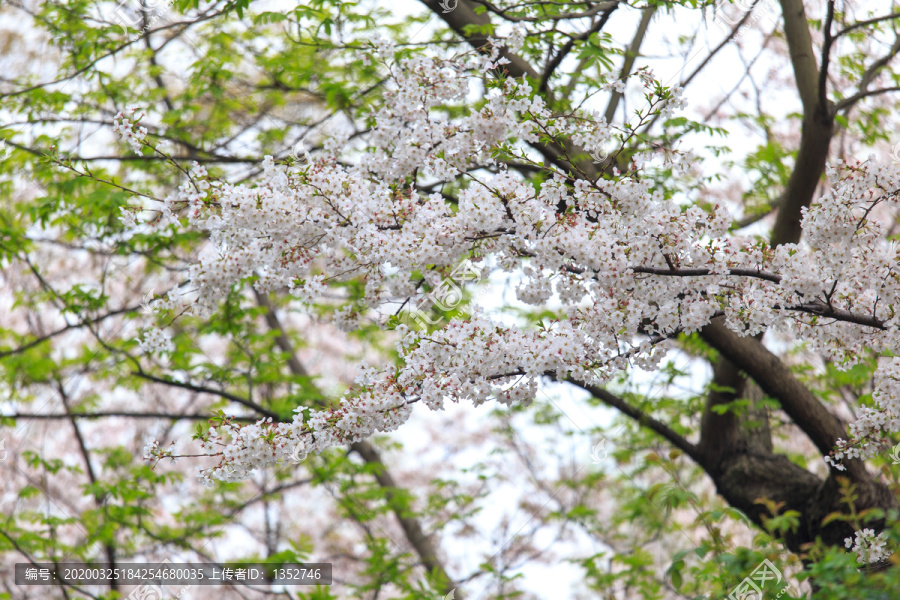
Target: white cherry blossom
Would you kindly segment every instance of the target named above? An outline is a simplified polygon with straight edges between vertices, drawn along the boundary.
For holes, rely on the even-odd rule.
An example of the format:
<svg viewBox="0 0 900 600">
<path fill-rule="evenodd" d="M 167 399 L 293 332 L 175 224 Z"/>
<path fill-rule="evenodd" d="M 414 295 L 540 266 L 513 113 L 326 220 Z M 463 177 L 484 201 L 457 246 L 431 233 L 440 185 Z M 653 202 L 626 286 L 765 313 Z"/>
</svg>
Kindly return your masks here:
<svg viewBox="0 0 900 600">
<path fill-rule="evenodd" d="M 335 282 L 364 277 L 365 297 L 334 311 L 334 322 L 344 330 L 356 327 L 361 313 L 432 291 L 464 260 L 491 257 L 497 269 L 520 273 L 519 299 L 539 306 L 554 297 L 562 303 L 564 318 L 533 329 L 499 324 L 477 310 L 468 318 L 451 319 L 433 333 L 398 328 L 401 367 L 367 368 L 336 409 L 297 414 L 293 422 L 224 426 L 230 437 L 208 436 L 204 446 L 222 462 L 203 476 L 233 481 L 247 477 L 253 469 L 289 460 L 299 443 L 310 454 L 400 427 L 418 402 L 439 410 L 447 402 L 530 402 L 541 376 L 601 383 L 629 364 L 652 367 L 665 355 L 668 337 L 702 328 L 718 315 L 741 336 L 774 329 L 792 333 L 845 366 L 851 366 L 865 347 L 879 352 L 899 345 L 895 308 L 900 305 L 897 249 L 875 216 L 880 206 L 897 205 L 900 165 L 878 165 L 874 160 L 829 166 L 830 189 L 803 214 L 804 243 L 773 248 L 763 241 L 729 234 L 731 217 L 724 206 L 681 208 L 649 179 L 630 172 L 572 180 L 546 166 L 549 177 L 537 188 L 495 160 L 498 150 L 531 161 L 521 142 L 547 136 L 567 140 L 588 150 L 615 145 L 614 133 L 604 119 L 583 111 L 564 116 L 552 115 L 523 79 L 490 83 L 485 73 L 503 63 L 497 40 L 489 55 L 467 54 L 450 60 L 417 55 L 394 64 L 390 42 L 375 40 L 375 55 L 390 67 L 392 85 L 366 139 L 367 148 L 349 165 L 337 159 L 345 140 L 336 138 L 302 164 L 281 165 L 266 156 L 261 177 L 252 184 L 235 185 L 213 179 L 198 165 L 177 193 L 165 199 L 158 227 L 178 222 L 207 231 L 215 252 L 203 255 L 190 269 L 194 312 L 208 315 L 232 291 L 252 277 L 260 292 L 286 288 L 303 303 L 318 303 Z M 900 428 L 900 364 L 893 358 L 878 369 L 874 409 L 865 410 L 833 457 L 870 456 L 881 435 Z M 659 113 L 668 115 L 683 105 L 679 89 L 667 90 L 643 72 L 638 77 Z M 453 119 L 441 107 L 461 104 L 474 84 L 491 88 L 483 105 Z M 152 329 L 141 343 L 150 352 L 170 350 L 171 341 Z M 462 185 L 454 206 L 436 189 L 450 180 Z M 124 116 L 119 130 L 129 141 L 145 139 Z M 680 161 L 679 152 L 665 152 L 664 162 Z"/>
</svg>

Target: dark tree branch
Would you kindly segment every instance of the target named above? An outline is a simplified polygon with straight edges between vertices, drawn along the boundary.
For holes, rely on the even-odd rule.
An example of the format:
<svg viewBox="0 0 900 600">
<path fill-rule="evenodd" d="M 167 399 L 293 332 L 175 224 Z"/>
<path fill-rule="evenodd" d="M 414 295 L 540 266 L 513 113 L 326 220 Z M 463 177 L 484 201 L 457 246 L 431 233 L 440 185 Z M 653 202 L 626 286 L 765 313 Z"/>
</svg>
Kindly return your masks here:
<svg viewBox="0 0 900 600">
<path fill-rule="evenodd" d="M 475 14 L 472 0 L 459 0 L 456 9 L 448 13 L 444 12 L 438 0 L 421 0 L 422 3 L 443 20 L 455 32 L 477 50 L 486 52 L 488 43 L 487 35 L 473 32 L 471 28 L 482 28 L 491 25 L 490 15 L 486 14 Z M 583 150 L 570 144 L 550 143 L 537 143 L 533 146 L 541 153 L 548 162 L 565 171 L 573 170 L 593 176 L 599 171 Z M 539 82 L 541 77 L 537 70 L 519 55 L 510 52 L 505 47 L 499 54 L 511 62 L 502 67 L 508 76 L 514 78 L 527 77 Z M 550 104 L 554 101 L 549 91 L 545 94 Z M 584 159 L 577 159 L 581 155 Z"/>
<path fill-rule="evenodd" d="M 833 132 L 833 113 L 826 98 L 819 94 L 819 73 L 817 68 L 807 19 L 802 0 L 781 0 L 784 17 L 784 27 L 797 88 L 803 107 L 803 119 L 800 144 L 794 167 L 785 190 L 772 233 L 771 242 L 773 246 L 798 242 L 802 234 L 800 223 L 802 210 L 811 204 L 816 188 L 823 173 Z"/>
<path fill-rule="evenodd" d="M 0 358 L 24 352 L 39 345 L 44 342 L 48 341 L 57 336 L 74 329 L 78 329 L 84 326 L 96 324 L 110 317 L 133 312 L 139 309 L 140 305 L 110 311 L 101 316 L 90 319 L 84 319 L 79 323 L 67 325 L 61 328 L 44 335 L 13 349 L 0 351 Z"/>
<path fill-rule="evenodd" d="M 762 212 L 746 216 L 734 222 L 730 228 L 733 231 L 739 230 L 754 224 L 770 215 L 782 205 L 782 198 L 778 198 L 770 203 L 768 207 Z"/>
<path fill-rule="evenodd" d="M 900 91 L 900 86 L 882 88 L 860 92 L 841 101 L 836 106 L 836 110 L 842 111 L 854 105 L 859 101 L 864 98 L 883 94 L 887 93 Z"/>
<path fill-rule="evenodd" d="M 720 321 L 713 321 L 702 330 L 703 338 L 726 358 L 747 373 L 770 396 L 778 399 L 783 409 L 793 421 L 810 439 L 823 455 L 830 454 L 839 438 L 846 437 L 845 425 L 825 407 L 806 386 L 801 383 L 779 357 L 769 351 L 763 344 L 752 337 L 741 337 L 730 330 Z M 843 461 L 850 475 L 859 479 L 869 479 L 863 463 L 857 459 Z"/>
<path fill-rule="evenodd" d="M 350 449 L 360 455 L 367 464 L 373 466 L 373 473 L 378 483 L 385 491 L 385 498 L 395 515 L 408 541 L 416 551 L 423 565 L 429 573 L 437 573 L 439 579 L 447 582 L 443 590 L 447 595 L 453 590 L 455 585 L 437 555 L 437 550 L 430 537 L 426 535 L 418 519 L 414 517 L 407 507 L 406 494 L 398 495 L 399 488 L 374 447 L 366 441 L 350 444 Z M 457 588 L 457 595 L 461 594 Z"/>
<path fill-rule="evenodd" d="M 132 375 L 157 383 L 201 393 L 212 394 L 242 405 L 258 413 L 264 417 L 270 417 L 274 420 L 280 420 L 280 416 L 276 413 L 259 405 L 248 399 L 222 390 L 194 384 L 186 382 L 180 382 L 167 378 L 157 376 L 138 370 L 132 371 Z"/>
<path fill-rule="evenodd" d="M 264 308 L 264 317 L 269 328 L 276 333 L 276 345 L 287 355 L 288 365 L 291 372 L 302 377 L 309 377 L 309 373 L 297 357 L 295 352 L 286 332 L 276 314 L 274 308 L 266 295 L 253 288 L 253 291 L 259 305 Z"/>
<path fill-rule="evenodd" d="M 820 111 L 823 106 L 823 101 L 827 96 L 827 86 L 828 72 L 830 60 L 830 52 L 835 38 L 832 36 L 831 29 L 834 18 L 834 0 L 828 0 L 826 17 L 823 29 L 824 38 L 819 71 L 818 96 L 818 108 Z"/>
<path fill-rule="evenodd" d="M 564 20 L 571 20 L 591 17 L 601 12 L 612 10 L 622 0 L 614 0 L 595 4 L 592 6 L 588 3 L 584 3 L 591 7 L 579 13 L 564 13 L 557 15 L 550 15 L 538 17 L 521 17 L 508 14 L 511 9 L 502 9 L 485 0 L 473 0 L 474 3 L 479 4 L 485 7 L 491 12 L 510 22 L 543 22 L 549 20 L 561 21 Z"/>
<path fill-rule="evenodd" d="M 772 246 L 798 242 L 802 234 L 800 219 L 803 208 L 810 205 L 824 168 L 833 131 L 833 118 L 822 89 L 822 77 L 817 67 L 807 20 L 802 0 L 781 0 L 785 33 L 796 84 L 803 107 L 803 118 L 800 144 L 795 165 L 785 189 L 777 202 L 779 206 L 771 237 Z M 724 358 L 721 364 L 716 366 L 714 382 L 718 388 L 744 387 L 740 371 L 746 372 L 770 395 L 779 399 L 790 417 L 806 432 L 823 454 L 830 453 L 843 430 L 836 418 L 822 406 L 809 390 L 795 379 L 784 364 L 755 338 L 741 338 L 716 321 L 700 330 L 705 341 L 720 351 Z M 711 408 L 718 400 L 713 392 L 708 401 L 703 418 L 705 439 L 701 438 L 701 447 L 709 448 L 712 443 L 709 437 L 717 427 L 729 427 L 729 417 L 711 414 Z M 804 409 L 810 409 L 816 417 L 811 425 Z M 820 308 L 817 303 L 806 307 L 811 313 Z M 827 66 L 829 48 L 823 54 L 823 65 Z M 857 470 L 865 468 L 860 464 L 852 467 Z M 755 359 L 752 368 L 746 363 Z M 805 307 L 791 307 L 801 311 Z"/>
<path fill-rule="evenodd" d="M 8 93 L 0 93 L 0 98 L 15 97 L 33 91 L 69 81 L 85 73 L 102 60 L 114 56 L 130 46 L 140 41 L 141 37 L 132 37 L 126 42 L 93 59 L 85 65 L 68 75 L 49 81 L 37 84 Z M 183 21 L 168 23 L 152 30 L 150 34 L 180 27 L 183 31 L 189 27 L 211 19 L 223 13 L 225 11 L 215 11 L 203 15 L 192 21 Z M 157 50 L 158 51 L 170 41 L 180 36 L 180 32 L 166 40 Z"/>
<path fill-rule="evenodd" d="M 56 379 L 55 384 L 62 403 L 70 422 L 85 465 L 85 470 L 91 485 L 97 485 L 97 480 L 88 449 L 79 427 L 72 415 L 68 395 L 62 382 Z M 111 569 L 115 569 L 117 562 L 116 549 L 114 543 L 109 541 L 104 541 L 102 545 Z M 93 496 L 96 507 L 105 511 L 104 507 L 105 496 L 96 491 Z M 108 582 L 111 591 L 117 591 L 119 587 L 118 581 L 112 577 Z"/>
<path fill-rule="evenodd" d="M 629 404 L 621 398 L 609 392 L 601 387 L 571 379 L 566 379 L 566 381 L 589 392 L 595 397 L 609 406 L 615 408 L 641 425 L 653 431 L 690 457 L 702 467 L 705 463 L 704 458 L 697 447 L 665 424 L 637 408 Z"/>
<path fill-rule="evenodd" d="M 618 7 L 618 3 L 614 3 L 611 8 L 603 12 L 600 18 L 594 23 L 592 27 L 580 35 L 570 38 L 548 63 L 543 73 L 538 90 L 541 93 L 547 93 L 550 79 L 565 58 L 579 41 L 583 41 L 589 39 L 591 35 L 602 30 L 614 10 Z"/>
<path fill-rule="evenodd" d="M 629 267 L 634 273 L 649 274 L 661 276 L 691 277 L 715 275 L 710 269 L 704 268 L 667 268 L 645 267 Z M 782 277 L 776 274 L 755 269 L 735 268 L 730 270 L 724 275 L 748 277 L 765 280 L 775 283 L 780 283 Z"/>
<path fill-rule="evenodd" d="M 476 14 L 473 4 L 470 0 L 459 0 L 455 9 L 449 12 L 445 12 L 437 0 L 421 0 L 432 12 L 441 18 L 455 32 L 478 51 L 489 45 L 488 35 L 480 32 L 473 32 L 472 29 L 481 29 L 492 24 L 489 14 Z M 535 80 L 540 80 L 541 76 L 525 59 L 504 49 L 500 51 L 500 56 L 506 58 L 511 63 L 503 66 L 512 78 L 519 78 L 524 75 Z"/>
<path fill-rule="evenodd" d="M 879 71 L 898 55 L 900 51 L 900 35 L 897 35 L 893 44 L 888 52 L 883 56 L 872 63 L 863 74 L 861 78 L 859 88 L 860 92 L 865 92 L 874 80 Z"/>
<path fill-rule="evenodd" d="M 818 90 L 819 71 L 818 70 L 807 18 L 802 0 L 781 0 L 784 22 L 784 28 L 797 89 L 801 99 L 805 115 L 812 115 L 816 111 L 820 101 Z"/>
<path fill-rule="evenodd" d="M 623 81 L 630 75 L 637 57 L 653 16 L 657 9 L 656 5 L 643 9 L 639 24 L 630 46 L 626 52 L 619 79 Z M 607 123 L 611 123 L 623 95 L 613 89 L 605 113 L 604 112 Z"/>
<path fill-rule="evenodd" d="M 860 79 L 859 90 L 857 93 L 843 100 L 837 104 L 836 111 L 843 110 L 854 105 L 861 100 L 868 97 L 900 90 L 900 87 L 894 86 L 872 90 L 868 89 L 881 69 L 883 69 L 900 51 L 900 36 L 897 36 L 894 43 L 889 51 L 867 68 Z"/>
<path fill-rule="evenodd" d="M 842 29 L 835 34 L 834 37 L 838 38 L 856 29 L 881 22 L 882 21 L 894 19 L 900 19 L 900 12 L 896 13 L 893 13 L 879 17 L 857 22 Z"/>
<path fill-rule="evenodd" d="M 738 415 L 734 411 L 718 412 L 717 408 L 727 406 L 738 399 L 750 397 L 759 387 L 753 387 L 744 374 L 730 361 L 721 359 L 713 363 L 713 379 L 717 384 L 708 394 L 700 425 L 700 442 L 698 446 L 706 462 L 708 472 L 714 473 L 718 472 L 723 461 L 727 461 L 730 456 L 751 451 L 763 454 L 773 454 L 773 448 L 768 416 L 764 410 L 758 409 L 755 405 L 760 398 L 752 398 L 754 403 L 745 414 Z M 747 422 L 751 420 L 757 420 L 763 425 L 758 428 L 750 428 Z"/>
</svg>

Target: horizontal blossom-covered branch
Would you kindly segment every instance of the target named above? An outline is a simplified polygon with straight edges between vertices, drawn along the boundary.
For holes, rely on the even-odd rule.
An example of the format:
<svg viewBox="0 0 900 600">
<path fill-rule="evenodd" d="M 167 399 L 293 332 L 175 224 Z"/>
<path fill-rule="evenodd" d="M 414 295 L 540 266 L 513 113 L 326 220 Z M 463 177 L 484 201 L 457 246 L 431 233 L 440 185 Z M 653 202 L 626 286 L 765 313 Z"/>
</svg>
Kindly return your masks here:
<svg viewBox="0 0 900 600">
<path fill-rule="evenodd" d="M 744 336 L 770 329 L 789 331 L 846 366 L 865 348 L 886 351 L 899 343 L 896 307 L 900 305 L 899 255 L 878 215 L 884 207 L 897 205 L 900 165 L 876 165 L 874 160 L 828 169 L 831 187 L 803 216 L 804 243 L 772 247 L 763 240 L 729 233 L 732 218 L 722 205 L 685 207 L 638 170 L 651 168 L 660 157 L 665 168 L 690 172 L 690 154 L 636 155 L 635 170 L 587 180 L 544 166 L 546 177 L 538 185 L 502 168 L 495 159 L 499 154 L 532 163 L 522 142 L 561 138 L 589 152 L 606 151 L 616 134 L 603 118 L 585 111 L 553 115 L 525 80 L 491 79 L 488 73 L 503 61 L 496 46 L 492 54 L 441 58 L 418 55 L 395 62 L 389 43 L 377 41 L 376 54 L 390 70 L 392 86 L 383 105 L 371 117 L 364 147 L 333 138 L 321 153 L 298 164 L 263 163 L 264 174 L 252 185 L 234 185 L 213 178 L 198 164 L 178 193 L 166 198 L 154 226 L 174 224 L 207 230 L 214 251 L 203 255 L 189 270 L 196 294 L 190 306 L 199 313 L 209 313 L 233 290 L 250 280 L 261 293 L 286 287 L 302 302 L 315 303 L 332 286 L 354 278 L 365 282 L 363 298 L 335 309 L 335 317 L 352 326 L 356 316 L 437 288 L 464 259 L 518 276 L 517 298 L 541 306 L 554 297 L 562 303 L 561 320 L 531 328 L 502 325 L 480 314 L 451 320 L 432 334 L 397 327 L 401 366 L 365 370 L 337 409 L 299 414 L 294 423 L 231 428 L 232 441 L 210 441 L 208 448 L 222 447 L 223 462 L 206 475 L 227 479 L 243 478 L 256 466 L 285 458 L 298 448 L 309 453 L 401 426 L 417 401 L 439 410 L 446 400 L 526 402 L 533 397 L 540 377 L 547 373 L 597 386 L 631 363 L 653 368 L 663 354 L 663 345 L 649 343 L 646 336 L 664 339 L 676 333 L 697 331 L 722 314 L 728 327 Z M 636 77 L 645 88 L 649 114 L 672 114 L 680 105 L 679 90 L 664 87 L 643 70 Z M 146 142 L 139 127 L 120 116 L 121 129 L 135 146 Z M 461 107 L 473 88 L 486 89 L 484 102 L 465 112 Z M 455 205 L 435 190 L 446 184 L 455 186 Z M 889 409 L 890 387 L 880 394 Z M 175 309 L 171 298 L 158 305 Z"/>
</svg>

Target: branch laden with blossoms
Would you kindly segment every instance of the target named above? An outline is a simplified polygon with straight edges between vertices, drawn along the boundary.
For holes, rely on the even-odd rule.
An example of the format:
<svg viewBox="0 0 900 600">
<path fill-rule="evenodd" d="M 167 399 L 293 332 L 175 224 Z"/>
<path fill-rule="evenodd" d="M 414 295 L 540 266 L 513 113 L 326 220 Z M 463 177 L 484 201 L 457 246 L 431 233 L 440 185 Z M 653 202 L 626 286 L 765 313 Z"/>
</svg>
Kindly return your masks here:
<svg viewBox="0 0 900 600">
<path fill-rule="evenodd" d="M 652 369 L 663 356 L 665 345 L 646 341 L 699 330 L 720 315 L 731 330 L 746 336 L 771 328 L 790 331 L 848 367 L 864 347 L 881 351 L 898 345 L 895 306 L 900 305 L 897 249 L 884 240 L 885 230 L 876 217 L 882 205 L 896 204 L 900 166 L 877 166 L 873 160 L 828 170 L 833 187 L 802 216 L 806 243 L 772 247 L 761 240 L 728 234 L 731 216 L 722 206 L 684 208 L 636 171 L 587 180 L 546 167 L 547 179 L 537 186 L 506 170 L 496 156 L 513 154 L 528 160 L 525 144 L 549 138 L 568 140 L 592 153 L 610 146 L 614 134 L 604 119 L 583 111 L 569 115 L 553 115 L 524 79 L 493 79 L 486 75 L 503 62 L 495 42 L 493 54 L 440 58 L 417 56 L 394 62 L 390 44 L 379 40 L 375 53 L 390 69 L 393 86 L 371 121 L 366 148 L 350 148 L 339 138 L 326 144 L 325 152 L 300 165 L 278 165 L 268 156 L 256 185 L 234 185 L 214 179 L 199 164 L 191 170 L 190 181 L 161 205 L 155 227 L 173 223 L 206 230 L 217 252 L 202 257 L 189 271 L 196 292 L 191 307 L 199 314 L 208 314 L 231 292 L 250 279 L 261 293 L 287 287 L 300 302 L 313 303 L 334 283 L 361 277 L 366 291 L 354 310 L 373 310 L 433 288 L 464 259 L 489 263 L 523 278 L 516 295 L 527 304 L 542 305 L 555 295 L 563 303 L 562 319 L 532 329 L 498 324 L 477 311 L 467 320 L 457 318 L 433 333 L 396 326 L 401 367 L 366 368 L 336 409 L 299 409 L 292 424 L 227 425 L 227 442 L 214 429 L 203 439 L 205 449 L 223 460 L 203 477 L 238 481 L 256 468 L 398 428 L 408 419 L 415 401 L 440 410 L 446 400 L 529 402 L 544 374 L 597 386 L 630 364 Z M 651 111 L 639 118 L 670 113 L 681 105 L 678 90 L 664 88 L 645 71 L 639 74 Z M 481 107 L 455 117 L 474 85 L 488 90 Z M 449 183 L 460 189 L 454 205 L 440 193 L 421 193 L 420 180 L 430 189 Z M 891 383 L 877 391 L 885 415 L 896 396 Z M 689 155 L 668 152 L 664 160 L 688 171 Z M 163 338 L 147 334 L 147 345 L 165 351 Z M 653 165 L 654 155 L 636 156 L 635 165 Z M 343 151 L 355 160 L 349 166 L 337 160 Z M 860 436 L 884 424 L 874 419 Z M 884 370 L 878 381 L 897 381 Z M 160 308 L 175 308 L 177 303 L 168 299 Z M 347 321 L 346 306 L 335 311 Z"/>
</svg>

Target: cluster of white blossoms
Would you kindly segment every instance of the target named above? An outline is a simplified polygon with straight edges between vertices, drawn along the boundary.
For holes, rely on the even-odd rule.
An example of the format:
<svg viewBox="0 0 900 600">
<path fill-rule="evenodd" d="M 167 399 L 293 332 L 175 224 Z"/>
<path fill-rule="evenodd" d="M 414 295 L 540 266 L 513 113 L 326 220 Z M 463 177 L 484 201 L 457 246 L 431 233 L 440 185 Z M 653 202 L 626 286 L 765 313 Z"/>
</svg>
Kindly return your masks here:
<svg viewBox="0 0 900 600">
<path fill-rule="evenodd" d="M 857 458 L 866 459 L 880 453 L 888 440 L 886 436 L 900 432 L 900 358 L 894 357 L 880 363 L 875 375 L 873 398 L 874 407 L 862 407 L 857 415 L 857 420 L 849 425 L 851 441 L 838 440 L 837 447 L 831 456 L 826 456 L 825 460 L 840 470 L 846 470 L 840 462 L 845 458 L 850 459 Z"/>
<path fill-rule="evenodd" d="M 851 549 L 855 553 L 860 564 L 869 564 L 889 558 L 892 553 L 887 546 L 888 539 L 887 532 L 883 531 L 876 535 L 873 529 L 866 528 L 862 530 L 855 532 L 855 538 L 845 538 L 845 547 Z"/>
<path fill-rule="evenodd" d="M 157 440 L 152 440 L 145 445 L 143 449 L 143 454 L 142 456 L 144 460 L 150 460 L 158 454 L 159 450 L 159 444 Z"/>
<path fill-rule="evenodd" d="M 139 340 L 139 346 L 146 354 L 167 354 L 173 352 L 175 347 L 168 332 L 155 327 L 149 327 L 143 331 L 142 337 Z"/>
<path fill-rule="evenodd" d="M 894 306 L 900 306 L 897 248 L 884 240 L 884 227 L 875 216 L 881 205 L 897 205 L 900 165 L 879 166 L 873 160 L 828 170 L 834 186 L 803 215 L 805 242 L 773 248 L 761 240 L 728 234 L 732 218 L 721 205 L 684 207 L 666 197 L 651 180 L 629 172 L 574 180 L 546 166 L 547 178 L 539 187 L 506 170 L 493 156 L 498 150 L 531 161 L 521 142 L 547 138 L 571 142 L 589 153 L 608 145 L 613 132 L 603 119 L 583 113 L 553 115 L 524 79 L 491 80 L 486 73 L 505 61 L 493 55 L 469 54 L 447 60 L 418 55 L 390 65 L 392 85 L 366 139 L 369 147 L 349 166 L 336 159 L 340 143 L 301 165 L 280 165 L 267 156 L 255 185 L 234 185 L 213 179 L 197 165 L 179 191 L 166 199 L 160 224 L 181 220 L 208 231 L 216 252 L 191 266 L 195 312 L 207 315 L 231 291 L 251 278 L 259 291 L 287 288 L 304 303 L 320 300 L 331 284 L 358 277 L 366 281 L 364 298 L 335 316 L 338 326 L 352 328 L 359 312 L 426 293 L 463 261 L 491 257 L 499 269 L 522 273 L 519 298 L 540 305 L 554 295 L 563 303 L 563 318 L 532 329 L 502 325 L 478 313 L 449 321 L 435 333 L 399 329 L 402 366 L 365 370 L 336 409 L 297 414 L 293 423 L 230 426 L 230 441 L 217 438 L 207 446 L 222 462 L 203 476 L 229 480 L 245 478 L 252 469 L 285 460 L 296 450 L 313 453 L 401 426 L 417 401 L 439 410 L 446 400 L 520 402 L 531 400 L 542 375 L 600 384 L 629 363 L 652 369 L 662 357 L 669 337 L 703 328 L 715 316 L 724 316 L 728 327 L 745 336 L 772 328 L 791 331 L 847 366 L 864 347 L 882 351 L 900 343 Z M 665 89 L 644 72 L 639 79 L 658 112 L 669 112 L 681 104 L 678 90 Z M 487 88 L 487 99 L 462 116 L 449 116 L 448 105 L 459 111 L 474 84 Z M 433 191 L 450 181 L 462 185 L 455 200 Z M 898 396 L 889 386 L 878 392 L 886 407 Z M 389 63 L 391 46 L 379 41 L 377 56 Z M 162 340 L 145 340 L 149 347 L 161 348 Z"/>
<path fill-rule="evenodd" d="M 213 478 L 225 481 L 240 481 L 248 478 L 253 470 L 277 463 L 289 462 L 296 444 L 308 443 L 300 437 L 306 428 L 298 421 L 289 424 L 272 422 L 269 418 L 250 425 L 240 426 L 227 420 L 217 428 L 211 427 L 201 440 L 201 449 L 213 455 L 222 455 L 219 466 L 208 470 L 198 469 L 198 474 L 205 485 L 211 488 Z M 231 442 L 224 442 L 220 434 L 224 432 L 230 434 Z M 289 442 L 290 438 L 298 441 L 293 443 Z"/>
<path fill-rule="evenodd" d="M 128 111 L 132 114 L 128 117 L 121 111 L 115 115 L 113 131 L 129 144 L 135 153 L 140 153 L 143 146 L 146 142 L 148 131 L 145 127 L 137 125 L 144 115 L 143 113 L 136 119 L 133 118 L 137 108 L 132 108 Z"/>
<path fill-rule="evenodd" d="M 157 462 L 164 458 L 174 458 L 174 442 L 172 442 L 166 447 L 160 447 L 158 440 L 152 440 L 144 446 L 142 458 L 144 460 Z"/>
</svg>

